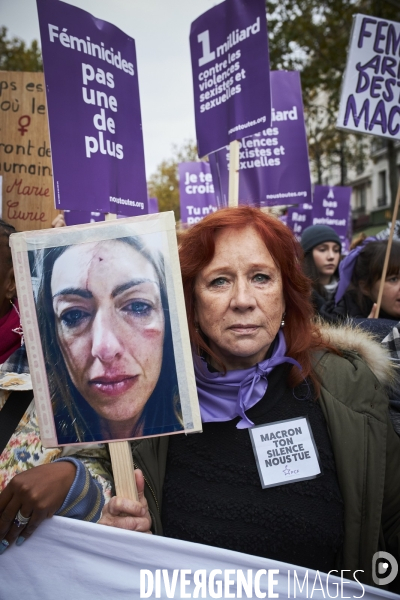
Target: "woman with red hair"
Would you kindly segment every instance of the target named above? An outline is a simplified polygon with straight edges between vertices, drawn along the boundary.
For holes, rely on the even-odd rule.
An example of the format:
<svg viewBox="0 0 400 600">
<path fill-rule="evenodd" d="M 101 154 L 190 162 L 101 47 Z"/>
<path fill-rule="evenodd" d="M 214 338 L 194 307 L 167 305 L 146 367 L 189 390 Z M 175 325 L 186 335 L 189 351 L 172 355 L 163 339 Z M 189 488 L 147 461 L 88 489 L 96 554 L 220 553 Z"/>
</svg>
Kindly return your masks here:
<svg viewBox="0 0 400 600">
<path fill-rule="evenodd" d="M 245 206 L 217 211 L 190 229 L 181 239 L 180 254 L 184 291 L 203 426 L 203 434 L 145 440 L 132 444 L 134 460 L 144 472 L 153 533 L 248 553 L 327 572 L 333 569 L 346 569 L 366 583 L 372 583 L 372 556 L 385 538 L 385 549 L 396 555 L 400 538 L 400 442 L 388 421 L 387 400 L 381 384 L 388 373 L 387 357 L 379 346 L 367 338 L 375 375 L 358 353 L 366 354 L 365 336 L 340 330 L 328 333 L 312 322 L 311 287 L 301 268 L 301 249 L 288 228 L 256 208 Z M 276 437 L 260 428 L 262 441 L 268 440 L 272 449 L 266 458 L 257 449 L 255 428 L 268 425 L 279 427 Z M 305 471 L 302 460 L 315 456 L 320 473 Z M 307 421 L 304 444 L 296 442 L 299 418 Z M 275 479 L 269 481 L 268 466 L 274 466 Z"/>
</svg>

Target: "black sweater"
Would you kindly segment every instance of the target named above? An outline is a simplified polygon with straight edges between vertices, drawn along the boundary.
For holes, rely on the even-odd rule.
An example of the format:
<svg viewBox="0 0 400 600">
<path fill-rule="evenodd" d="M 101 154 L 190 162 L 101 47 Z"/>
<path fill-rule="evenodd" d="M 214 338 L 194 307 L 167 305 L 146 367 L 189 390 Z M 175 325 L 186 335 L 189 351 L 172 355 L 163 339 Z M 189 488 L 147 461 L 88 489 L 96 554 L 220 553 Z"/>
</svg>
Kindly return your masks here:
<svg viewBox="0 0 400 600">
<path fill-rule="evenodd" d="M 234 550 L 324 571 L 335 568 L 336 555 L 340 553 L 343 537 L 343 505 L 337 479 L 333 453 L 324 417 L 317 401 L 302 398 L 310 391 L 305 384 L 292 391 L 286 383 L 290 365 L 280 365 L 270 373 L 268 389 L 263 399 L 246 413 L 255 425 L 308 415 L 323 469 L 323 475 L 311 480 L 262 489 L 248 431 L 236 428 L 237 419 L 228 422 L 203 424 L 203 433 L 186 436 L 171 436 L 170 441 L 163 497 L 162 520 L 166 536 Z"/>
</svg>

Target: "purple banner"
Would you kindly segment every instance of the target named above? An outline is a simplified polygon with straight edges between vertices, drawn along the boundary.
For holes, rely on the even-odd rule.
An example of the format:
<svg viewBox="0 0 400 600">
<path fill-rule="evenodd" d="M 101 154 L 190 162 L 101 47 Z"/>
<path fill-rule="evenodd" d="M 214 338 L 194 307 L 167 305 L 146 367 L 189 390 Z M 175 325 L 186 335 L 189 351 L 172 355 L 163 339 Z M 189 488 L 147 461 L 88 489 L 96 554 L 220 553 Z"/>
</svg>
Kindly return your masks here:
<svg viewBox="0 0 400 600">
<path fill-rule="evenodd" d="M 198 222 L 205 216 L 217 210 L 211 173 L 209 164 L 206 162 L 187 162 L 179 164 L 180 212 L 181 210 L 181 222 L 192 225 Z"/>
<path fill-rule="evenodd" d="M 64 216 L 65 222 L 67 226 L 81 224 L 105 221 L 105 214 L 98 212 L 82 211 L 68 210 L 64 210 Z"/>
<path fill-rule="evenodd" d="M 148 198 L 148 214 L 154 214 L 159 212 L 158 200 L 155 196 L 154 198 Z"/>
<path fill-rule="evenodd" d="M 108 213 L 122 213 L 127 216 L 146 214 L 147 196 L 135 45 L 135 41 L 111 24 L 96 18 L 85 11 L 58 0 L 37 0 L 41 37 L 48 108 L 56 208 Z"/>
<path fill-rule="evenodd" d="M 202 157 L 225 146 L 231 141 L 256 133 L 269 126 L 271 117 L 271 106 L 269 72 L 269 59 L 265 4 L 264 0 L 225 0 L 202 15 L 192 23 L 190 36 L 197 141 L 199 157 Z"/>
<path fill-rule="evenodd" d="M 239 203 L 266 206 L 311 202 L 311 185 L 306 134 L 303 109 L 300 77 L 299 72 L 271 71 L 272 110 L 272 126 L 253 136 L 242 139 L 240 143 L 239 166 Z M 216 198 L 218 207 L 228 206 L 229 147 L 209 155 L 209 159 L 215 187 Z"/>
<path fill-rule="evenodd" d="M 306 203 L 298 206 L 288 208 L 286 224 L 293 232 L 297 240 L 300 241 L 303 230 L 312 225 L 312 217 L 313 205 Z"/>
<path fill-rule="evenodd" d="M 334 187 L 314 185 L 312 221 L 312 225 L 327 225 L 333 228 L 339 236 L 342 242 L 342 247 L 343 253 L 347 253 L 349 248 L 349 239 L 351 234 L 350 202 L 352 187 L 346 187 L 336 186 Z"/>
<path fill-rule="evenodd" d="M 67 226 L 81 224 L 100 222 L 105 220 L 105 214 L 99 212 L 81 211 L 69 210 L 65 210 L 64 215 L 65 221 Z M 126 214 L 118 214 L 116 218 L 121 219 L 126 218 Z"/>
</svg>

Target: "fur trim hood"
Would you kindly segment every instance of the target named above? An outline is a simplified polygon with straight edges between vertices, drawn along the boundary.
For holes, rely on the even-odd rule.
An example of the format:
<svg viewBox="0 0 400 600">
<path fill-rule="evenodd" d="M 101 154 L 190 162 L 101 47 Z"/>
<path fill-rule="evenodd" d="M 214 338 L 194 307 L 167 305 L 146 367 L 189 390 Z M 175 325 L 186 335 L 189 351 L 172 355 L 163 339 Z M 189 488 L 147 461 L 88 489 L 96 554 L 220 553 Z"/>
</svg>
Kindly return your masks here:
<svg viewBox="0 0 400 600">
<path fill-rule="evenodd" d="M 393 385 L 394 380 L 397 376 L 397 368 L 393 362 L 389 352 L 376 339 L 372 334 L 355 325 L 348 325 L 334 326 L 320 323 L 319 327 L 322 337 L 323 342 L 337 349 L 340 353 L 355 352 L 363 359 L 382 385 L 389 386 Z"/>
</svg>

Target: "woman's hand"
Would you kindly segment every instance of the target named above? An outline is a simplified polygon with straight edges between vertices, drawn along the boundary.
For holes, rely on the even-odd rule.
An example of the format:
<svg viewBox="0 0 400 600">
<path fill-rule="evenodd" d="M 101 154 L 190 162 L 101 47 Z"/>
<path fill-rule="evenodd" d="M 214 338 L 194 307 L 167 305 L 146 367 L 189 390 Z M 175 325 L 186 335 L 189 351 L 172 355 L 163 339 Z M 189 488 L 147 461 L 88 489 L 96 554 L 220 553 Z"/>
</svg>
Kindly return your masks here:
<svg viewBox="0 0 400 600">
<path fill-rule="evenodd" d="M 125 498 L 114 496 L 104 508 L 99 524 L 136 531 L 152 534 L 150 530 L 152 523 L 151 517 L 148 508 L 147 501 L 144 495 L 144 478 L 141 470 L 134 470 L 135 475 L 139 501 L 136 501 Z"/>
<path fill-rule="evenodd" d="M 376 318 L 377 307 L 377 303 L 374 303 L 372 307 L 371 311 L 367 318 L 369 319 Z"/>
<path fill-rule="evenodd" d="M 17 546 L 21 544 L 24 540 L 29 538 L 43 520 L 53 516 L 62 505 L 73 483 L 76 472 L 76 467 L 72 462 L 64 461 L 37 466 L 17 475 L 13 478 L 0 495 L 0 555 L 18 538 Z M 19 511 L 24 518 L 30 518 L 29 523 L 25 526 L 18 527 L 14 522 Z"/>
</svg>

